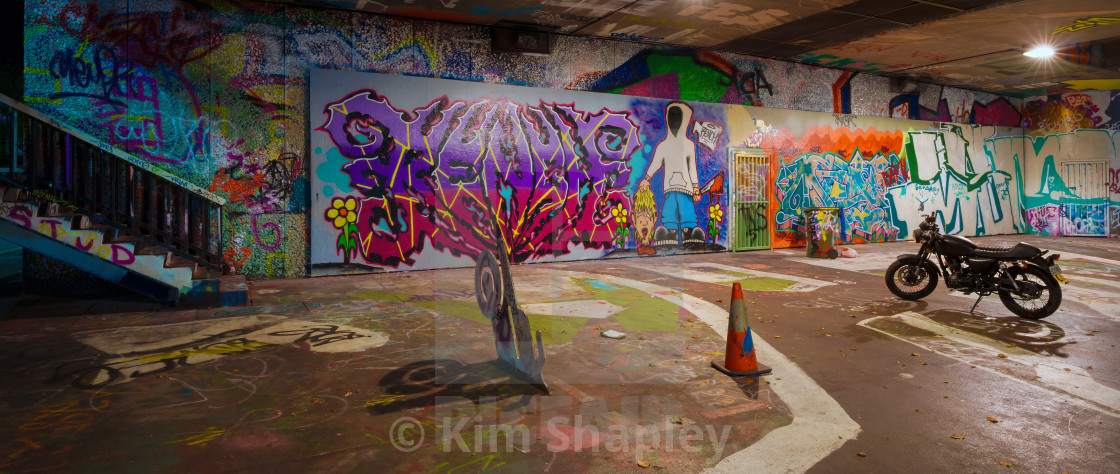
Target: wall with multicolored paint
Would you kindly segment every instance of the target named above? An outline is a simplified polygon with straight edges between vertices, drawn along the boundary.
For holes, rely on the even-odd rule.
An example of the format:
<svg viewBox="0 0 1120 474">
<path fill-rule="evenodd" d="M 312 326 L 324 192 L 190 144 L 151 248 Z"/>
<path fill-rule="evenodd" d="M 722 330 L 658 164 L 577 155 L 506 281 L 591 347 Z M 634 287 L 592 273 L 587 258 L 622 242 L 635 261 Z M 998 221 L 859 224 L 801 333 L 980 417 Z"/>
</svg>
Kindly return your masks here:
<svg viewBox="0 0 1120 474">
<path fill-rule="evenodd" d="M 731 142 L 734 146 L 761 148 L 770 159 L 770 220 L 774 247 L 805 246 L 806 231 L 802 207 L 838 207 L 842 211 L 835 234 L 838 243 L 864 243 L 906 239 L 925 214 L 937 213 L 943 231 L 968 236 L 1023 233 L 1025 229 L 1020 216 L 1020 169 L 1024 166 L 1018 149 L 995 145 L 1004 137 L 1021 137 L 1023 131 L 1016 127 L 979 126 L 745 107 L 731 108 L 728 115 Z"/>
<path fill-rule="evenodd" d="M 312 201 L 313 156 L 310 142 L 322 117 L 308 112 L 310 70 L 317 68 L 422 76 L 483 83 L 530 86 L 555 91 L 593 91 L 640 97 L 699 103 L 718 103 L 879 117 L 898 117 L 970 124 L 1019 125 L 1021 100 L 947 87 L 923 85 L 911 93 L 892 93 L 886 77 L 696 49 L 654 49 L 638 43 L 557 36 L 551 56 L 541 57 L 490 53 L 488 28 L 238 0 L 186 1 L 116 0 L 89 2 L 70 0 L 25 0 L 24 102 L 230 200 L 224 225 L 226 259 L 236 272 L 255 277 L 292 277 L 306 275 L 312 262 L 310 232 L 325 219 Z M 601 230 L 577 226 L 576 235 L 601 249 L 613 239 Z M 571 113 L 598 113 L 599 107 L 585 105 Z"/>
<path fill-rule="evenodd" d="M 1075 91 L 1026 99 L 1023 109 L 1023 125 L 1030 138 L 1025 139 L 1024 152 L 1032 166 L 1026 169 L 1025 210 L 1030 232 L 1046 235 L 1065 235 L 1120 236 L 1120 90 L 1107 91 Z"/>
<path fill-rule="evenodd" d="M 726 173 L 726 106 L 722 105 L 434 79 L 314 69 L 311 73 L 312 161 L 312 274 L 470 266 L 484 249 L 495 252 L 499 234 L 513 263 L 725 250 Z"/>
</svg>

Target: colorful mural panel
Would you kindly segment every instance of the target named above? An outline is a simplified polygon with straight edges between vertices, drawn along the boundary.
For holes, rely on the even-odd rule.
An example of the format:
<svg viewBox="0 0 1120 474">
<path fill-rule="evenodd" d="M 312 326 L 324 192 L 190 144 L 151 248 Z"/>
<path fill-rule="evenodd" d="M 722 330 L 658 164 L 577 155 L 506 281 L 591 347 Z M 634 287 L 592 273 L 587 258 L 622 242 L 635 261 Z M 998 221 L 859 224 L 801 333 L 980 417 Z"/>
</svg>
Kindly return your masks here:
<svg viewBox="0 0 1120 474">
<path fill-rule="evenodd" d="M 999 160 L 1017 156 L 1021 164 L 1024 215 L 1030 225 L 1025 231 L 1047 235 L 1074 235 L 1117 236 L 1116 227 L 1120 227 L 1113 218 L 1111 209 L 1120 206 L 1120 190 L 1116 185 L 1118 176 L 1115 170 L 1120 169 L 1120 131 L 1096 129 L 1084 129 L 1066 133 L 1037 136 L 1018 136 L 989 139 L 987 145 L 989 152 Z"/>
<path fill-rule="evenodd" d="M 670 49 L 585 37 L 557 36 L 553 54 L 545 57 L 492 53 L 487 28 L 243 0 L 196 2 L 25 0 L 24 102 L 229 200 L 223 230 L 227 259 L 238 272 L 259 278 L 304 276 L 311 261 L 388 268 L 428 268 L 473 255 L 488 242 L 430 205 L 463 219 L 463 195 L 477 189 L 484 174 L 494 203 L 511 202 L 526 215 L 507 224 L 518 242 L 517 257 L 525 261 L 662 253 L 670 246 L 705 251 L 726 245 L 726 205 L 721 169 L 725 145 L 765 147 L 774 159 L 769 176 L 784 183 L 768 216 L 778 245 L 803 245 L 804 233 L 792 203 L 796 196 L 844 208 L 844 243 L 895 239 L 913 216 L 938 201 L 955 228 L 965 233 L 1015 232 L 1025 215 L 1017 207 L 1015 159 L 992 168 L 1006 174 L 967 171 L 966 165 L 944 163 L 926 143 L 931 122 L 900 122 L 873 130 L 861 124 L 870 117 L 916 118 L 963 124 L 1005 125 L 1053 123 L 1070 126 L 1114 127 L 1120 112 L 1117 96 L 1092 92 L 1060 98 L 1061 107 L 1094 111 L 1077 119 L 1044 103 L 1017 115 L 1023 100 L 928 84 L 900 95 L 870 66 L 860 73 L 693 48 Z M 512 98 L 481 93 L 471 97 L 431 90 L 420 104 L 373 83 L 339 90 L 312 108 L 308 102 L 311 71 L 316 68 L 433 77 L 473 83 L 533 86 L 537 91 Z M 333 168 L 320 173 L 312 138 L 333 136 L 321 105 L 349 100 L 385 115 L 436 113 L 443 123 L 417 116 L 377 122 L 404 143 L 379 151 L 378 128 L 356 124 L 355 144 L 322 144 Z M 675 166 L 657 153 L 683 144 L 666 141 L 669 104 L 675 100 L 692 111 L 687 142 L 695 144 L 696 175 L 675 182 Z M 432 151 L 450 155 L 478 146 L 510 160 L 466 165 L 401 152 L 421 150 L 411 138 L 454 129 L 455 138 Z M 724 115 L 745 105 L 767 111 L 739 127 L 750 139 L 728 125 Z M 910 184 L 928 205 L 893 204 L 887 190 Z M 929 160 L 946 173 L 911 184 L 910 169 Z M 487 142 L 460 142 L 471 126 L 500 131 Z M 557 188 L 579 170 L 596 177 L 587 188 Z M 568 167 L 541 175 L 539 151 Z M 331 246 L 311 245 L 315 225 L 334 235 Z M 309 185 L 316 175 L 330 182 L 337 193 L 314 200 L 323 187 Z M 559 213 L 561 199 L 581 203 L 575 219 Z M 984 137 L 971 138 L 971 160 L 982 162 Z M 956 185 L 969 194 L 955 215 Z M 587 104 L 574 100 L 589 92 L 606 92 Z M 805 123 L 794 110 L 824 112 Z M 481 121 L 449 124 L 458 112 Z M 999 205 L 975 203 L 1006 192 Z M 434 220 L 405 224 L 400 215 Z M 566 132 L 584 142 L 556 142 Z M 360 155 L 346 156 L 341 149 L 360 146 Z M 501 178 L 488 176 L 486 165 L 502 170 Z M 814 62 L 825 67 L 837 59 L 820 56 Z M 442 191 L 464 189 L 444 203 Z M 391 242 L 393 252 L 366 251 Z M 367 88 L 376 96 L 347 96 Z M 596 153 L 611 157 L 604 163 L 593 162 Z M 965 209 L 985 208 L 982 219 Z M 970 186 L 987 175 L 991 185 Z M 403 166 L 389 171 L 383 159 Z M 417 182 L 425 168 L 435 175 Z M 584 121 L 605 119 L 602 128 Z M 593 129 L 601 136 L 579 135 Z"/>
<path fill-rule="evenodd" d="M 322 123 L 313 131 L 312 272 L 325 274 L 472 265 L 482 250 L 494 250 L 496 232 L 504 236 L 512 262 L 720 250 L 726 247 L 726 226 L 721 209 L 726 206 L 723 150 L 726 144 L 723 106 L 459 82 L 453 81 L 323 70 L 312 70 L 311 111 Z M 492 228 L 490 213 L 496 214 L 499 228 Z"/>
</svg>

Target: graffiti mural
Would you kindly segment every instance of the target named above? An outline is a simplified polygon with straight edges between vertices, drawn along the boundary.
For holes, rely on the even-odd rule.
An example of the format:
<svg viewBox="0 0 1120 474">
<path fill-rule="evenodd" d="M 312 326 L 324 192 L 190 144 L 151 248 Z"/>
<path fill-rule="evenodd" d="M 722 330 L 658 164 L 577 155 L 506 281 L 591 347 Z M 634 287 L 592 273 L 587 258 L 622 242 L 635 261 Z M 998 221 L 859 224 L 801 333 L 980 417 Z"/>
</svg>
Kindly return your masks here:
<svg viewBox="0 0 1120 474">
<path fill-rule="evenodd" d="M 312 72 L 312 108 L 324 121 L 313 133 L 315 202 L 312 213 L 313 271 L 325 273 L 409 269 L 470 264 L 484 250 L 495 250 L 494 231 L 501 232 L 513 263 L 647 253 L 652 246 L 672 250 L 708 251 L 724 249 L 723 216 L 709 211 L 725 202 L 724 190 L 704 183 L 723 171 L 718 145 L 725 144 L 719 106 L 696 107 L 684 102 L 667 103 L 619 97 L 600 102 L 595 94 L 564 92 L 547 99 L 531 89 L 317 70 Z M 634 194 L 639 193 L 641 206 L 635 209 Z M 488 209 L 494 209 L 498 220 L 491 221 Z M 580 105 L 584 102 L 597 104 L 593 110 Z M 377 90 L 362 87 L 376 83 Z M 640 182 L 631 172 L 639 170 Z"/>
<path fill-rule="evenodd" d="M 1039 136 L 1015 136 L 988 139 L 986 147 L 995 158 L 1005 160 L 1018 155 L 1022 171 L 1023 213 L 1029 225 L 1023 231 L 1048 235 L 1118 235 L 1109 228 L 1118 227 L 1109 210 L 1120 203 L 1115 170 L 1120 168 L 1120 131 L 1093 129 L 1082 129 L 1071 132 Z"/>
<path fill-rule="evenodd" d="M 976 125 L 1119 129 L 1120 95 L 1095 91 L 1029 99 L 1040 103 L 1024 108 L 1023 100 L 926 83 L 907 93 L 892 92 L 887 78 L 875 75 L 901 66 L 851 60 L 879 46 L 850 43 L 797 58 L 805 64 L 692 48 L 651 48 L 635 42 L 560 35 L 550 57 L 518 56 L 490 52 L 488 28 L 246 0 L 215 2 L 25 1 L 24 103 L 229 200 L 222 228 L 227 260 L 237 272 L 258 278 L 303 277 L 314 262 L 382 268 L 429 268 L 472 256 L 490 244 L 460 223 L 473 223 L 476 203 L 467 203 L 483 174 L 514 220 L 504 221 L 515 262 L 710 250 L 726 246 L 727 203 L 720 175 L 725 145 L 764 147 L 777 158 L 767 177 L 786 181 L 780 197 L 807 196 L 844 208 L 843 243 L 894 239 L 917 209 L 897 208 L 880 191 L 909 183 L 912 158 L 906 151 L 904 132 L 930 128 L 930 122 L 871 133 L 865 121 L 892 117 Z M 465 83 L 535 87 L 538 93 L 506 98 L 484 93 L 469 97 L 436 91 L 419 100 L 404 100 L 375 83 L 336 91 L 312 107 L 311 71 L 318 68 L 457 80 Z M 773 112 L 825 112 L 833 134 L 890 135 L 886 142 L 857 147 L 843 139 L 812 139 L 778 114 L 753 113 L 757 120 L 743 127 L 751 137 L 735 137 L 725 118 L 727 111 L 740 107 Z M 1007 206 L 988 204 L 982 227 L 963 214 L 958 223 L 965 232 L 1013 232 L 1025 213 Z M 802 244 L 804 233 L 792 208 L 767 209 L 767 227 L 782 245 Z M 382 108 L 374 122 L 335 120 L 328 127 L 323 105 L 348 101 Z M 656 150 L 686 148 L 681 132 L 691 144 L 697 173 L 681 189 L 671 182 L 677 161 L 657 157 Z M 1014 160 L 990 177 L 990 188 L 1016 200 Z M 671 100 L 689 105 L 693 121 L 670 134 L 665 119 Z M 935 182 L 984 177 L 986 173 L 954 168 Z M 319 230 L 331 235 L 329 249 L 309 242 Z M 982 139 L 970 141 L 974 161 L 985 157 Z M 331 196 L 310 182 L 317 176 L 330 182 Z M 574 101 L 589 91 L 604 105 Z M 631 39 L 646 32 L 622 28 L 614 32 Z M 934 150 L 915 147 L 944 169 Z M 1013 216 L 991 222 L 993 207 Z M 431 143 L 431 136 L 451 132 L 448 142 Z M 406 139 L 401 143 L 376 141 L 385 134 Z M 840 65 L 860 67 L 861 73 L 828 68 Z M 379 96 L 347 96 L 365 88 Z M 342 139 L 311 146 L 316 137 Z M 811 179 L 813 167 L 829 171 Z M 969 198 L 961 209 L 978 205 Z"/>
</svg>

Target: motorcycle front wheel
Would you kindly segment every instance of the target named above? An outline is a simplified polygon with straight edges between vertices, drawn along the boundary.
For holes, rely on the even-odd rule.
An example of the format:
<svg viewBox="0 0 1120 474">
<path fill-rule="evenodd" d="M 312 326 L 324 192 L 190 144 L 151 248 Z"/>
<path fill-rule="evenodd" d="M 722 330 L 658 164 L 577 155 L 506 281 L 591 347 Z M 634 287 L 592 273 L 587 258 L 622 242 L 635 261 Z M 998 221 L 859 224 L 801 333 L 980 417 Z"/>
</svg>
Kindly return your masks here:
<svg viewBox="0 0 1120 474">
<path fill-rule="evenodd" d="M 891 292 L 902 299 L 911 300 L 918 300 L 932 293 L 936 287 L 938 279 L 937 273 L 928 271 L 920 262 L 896 260 L 889 266 L 885 275 L 886 285 Z"/>
<path fill-rule="evenodd" d="M 1016 292 L 1004 290 L 999 290 L 999 295 L 1003 305 L 1020 317 L 1037 320 L 1047 317 L 1056 311 L 1061 303 L 1062 295 L 1060 286 L 1055 278 L 1042 270 L 1035 267 L 1028 266 L 1017 274 L 1014 280 L 1017 284 L 1032 283 L 1038 290 L 1030 293 L 1024 291 Z"/>
</svg>

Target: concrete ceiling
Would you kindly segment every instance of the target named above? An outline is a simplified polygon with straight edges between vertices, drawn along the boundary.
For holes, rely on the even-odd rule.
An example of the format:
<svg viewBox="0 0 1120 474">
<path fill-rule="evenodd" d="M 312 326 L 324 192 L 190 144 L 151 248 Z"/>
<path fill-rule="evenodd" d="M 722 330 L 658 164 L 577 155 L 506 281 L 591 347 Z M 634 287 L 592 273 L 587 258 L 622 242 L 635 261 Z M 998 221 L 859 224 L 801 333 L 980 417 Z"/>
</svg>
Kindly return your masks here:
<svg viewBox="0 0 1120 474">
<path fill-rule="evenodd" d="M 462 23 L 536 29 L 566 34 L 619 39 L 659 45 L 703 47 L 721 51 L 800 62 L 1004 94 L 1038 93 L 1069 89 L 1120 89 L 1120 0 L 797 0 L 506 0 L 497 3 L 490 0 L 288 0 L 292 3 Z M 1045 42 L 1060 52 L 1054 59 L 1042 60 L 1022 56 L 1023 50 Z"/>
</svg>

